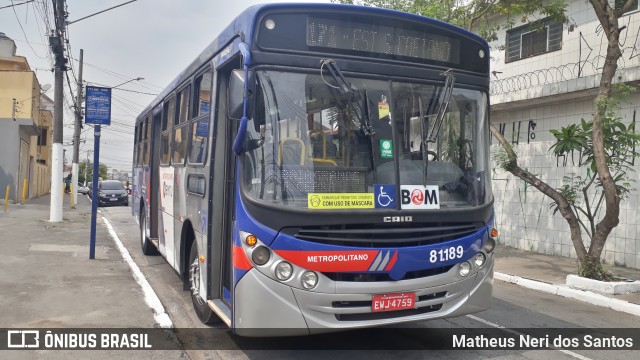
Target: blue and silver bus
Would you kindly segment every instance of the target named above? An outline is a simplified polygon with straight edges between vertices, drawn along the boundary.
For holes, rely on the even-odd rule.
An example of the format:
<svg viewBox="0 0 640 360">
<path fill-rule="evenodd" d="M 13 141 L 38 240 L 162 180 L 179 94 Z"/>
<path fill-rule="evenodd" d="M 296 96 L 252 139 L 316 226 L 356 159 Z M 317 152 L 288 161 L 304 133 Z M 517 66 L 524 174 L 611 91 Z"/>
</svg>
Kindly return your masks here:
<svg viewBox="0 0 640 360">
<path fill-rule="evenodd" d="M 238 16 L 136 119 L 132 208 L 140 227 L 140 241 L 144 254 L 160 253 L 175 270 L 191 293 L 195 312 L 204 323 L 224 322 L 240 335 L 258 336 L 306 334 L 458 316 L 488 309 L 491 299 L 496 231 L 493 227 L 493 201 L 489 164 L 489 47 L 483 39 L 464 30 L 430 18 L 377 8 L 329 4 L 270 4 L 251 7 Z"/>
</svg>

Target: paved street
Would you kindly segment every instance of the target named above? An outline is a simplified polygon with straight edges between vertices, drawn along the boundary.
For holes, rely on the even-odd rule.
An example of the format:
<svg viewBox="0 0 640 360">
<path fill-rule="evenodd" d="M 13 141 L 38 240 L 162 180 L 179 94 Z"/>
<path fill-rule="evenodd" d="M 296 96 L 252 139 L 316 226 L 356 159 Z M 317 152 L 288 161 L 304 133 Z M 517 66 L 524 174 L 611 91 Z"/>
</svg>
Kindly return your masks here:
<svg viewBox="0 0 640 360">
<path fill-rule="evenodd" d="M 88 260 L 88 248 L 90 211 L 88 198 L 81 198 L 77 210 L 65 209 L 65 221 L 53 225 L 45 220 L 49 215 L 46 199 L 33 200 L 28 206 L 12 205 L 9 212 L 0 216 L 0 302 L 3 310 L 0 327 L 9 328 L 129 328 L 133 327 L 154 328 L 159 320 L 159 311 L 167 313 L 173 326 L 179 329 L 205 328 L 193 313 L 189 296 L 175 272 L 160 256 L 142 256 L 138 239 L 138 229 L 127 207 L 100 208 L 96 260 Z M 470 349 L 451 351 L 402 350 L 375 350 L 343 351 L 349 349 L 393 348 L 398 349 L 420 349 L 437 348 L 452 341 L 446 330 L 452 328 L 472 336 L 480 334 L 478 329 L 504 327 L 503 334 L 519 336 L 518 329 L 584 328 L 588 331 L 601 328 L 637 328 L 639 319 L 635 316 L 502 282 L 496 280 L 492 309 L 481 313 L 452 319 L 414 323 L 404 327 L 355 331 L 312 337 L 265 339 L 245 339 L 234 336 L 225 330 L 211 331 L 211 335 L 183 340 L 186 350 L 160 351 L 5 351 L 0 357 L 12 359 L 126 358 L 137 359 L 276 359 L 319 358 L 352 359 L 427 358 L 576 359 L 627 359 L 636 354 L 631 351 L 564 350 L 484 350 Z M 151 292 L 159 297 L 160 309 L 151 310 L 149 297 L 122 256 L 115 241 L 106 228 L 107 221 L 150 286 Z M 293 348 L 322 349 L 328 347 L 335 350 L 288 350 Z M 193 350 L 200 348 L 215 350 Z"/>
<path fill-rule="evenodd" d="M 411 327 L 430 329 L 457 327 L 462 328 L 471 328 L 500 326 L 508 328 L 563 328 L 570 327 L 599 328 L 638 327 L 638 318 L 627 314 L 524 288 L 511 284 L 495 281 L 493 309 L 479 314 L 452 319 L 412 324 Z M 182 328 L 203 326 L 191 310 L 191 302 L 188 292 L 182 291 L 182 284 L 173 270 L 160 256 L 148 257 L 141 254 L 138 238 L 138 229 L 127 208 L 103 208 L 104 215 L 113 223 L 117 233 L 158 294 L 176 327 Z M 245 356 L 249 358 L 263 358 L 266 354 L 270 358 L 298 358 L 303 355 L 307 358 L 346 358 L 377 359 L 398 358 L 398 351 L 370 351 L 360 352 L 356 355 L 351 352 L 329 351 L 318 352 L 314 351 L 284 351 L 272 350 L 266 353 L 261 351 L 249 350 L 242 352 L 216 351 L 211 352 L 187 351 L 193 359 L 206 359 L 231 356 Z M 633 352 L 627 351 L 592 351 L 576 350 L 572 352 L 564 352 L 551 350 L 537 351 L 526 350 L 520 351 L 499 351 L 499 357 L 509 359 L 525 358 L 540 359 L 549 357 L 558 358 L 565 358 L 616 359 L 628 359 Z M 435 352 L 407 351 L 407 356 L 414 358 L 493 358 L 497 355 L 492 351 L 464 350 L 466 351 L 441 351 Z M 324 337 L 333 343 L 352 344 L 366 344 L 371 341 L 368 331 L 352 331 Z M 414 348 L 416 330 L 395 329 L 387 332 L 385 338 L 378 340 L 398 344 L 406 344 L 406 348 Z M 272 340 L 280 343 L 284 342 L 295 343 L 309 341 L 305 338 L 289 338 Z M 439 337 L 431 340 L 427 337 L 420 337 L 420 341 L 440 341 Z M 233 341 L 221 340 L 221 344 Z"/>
</svg>

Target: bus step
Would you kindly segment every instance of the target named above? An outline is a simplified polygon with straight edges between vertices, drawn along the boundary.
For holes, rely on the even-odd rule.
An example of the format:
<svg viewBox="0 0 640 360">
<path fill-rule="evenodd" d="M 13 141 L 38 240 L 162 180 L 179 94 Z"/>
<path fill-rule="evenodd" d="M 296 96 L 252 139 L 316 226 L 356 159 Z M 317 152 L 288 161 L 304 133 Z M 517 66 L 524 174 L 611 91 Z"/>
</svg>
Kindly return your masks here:
<svg viewBox="0 0 640 360">
<path fill-rule="evenodd" d="M 218 317 L 230 327 L 231 325 L 231 312 L 230 308 L 219 299 L 207 300 L 208 306 L 215 312 Z"/>
</svg>

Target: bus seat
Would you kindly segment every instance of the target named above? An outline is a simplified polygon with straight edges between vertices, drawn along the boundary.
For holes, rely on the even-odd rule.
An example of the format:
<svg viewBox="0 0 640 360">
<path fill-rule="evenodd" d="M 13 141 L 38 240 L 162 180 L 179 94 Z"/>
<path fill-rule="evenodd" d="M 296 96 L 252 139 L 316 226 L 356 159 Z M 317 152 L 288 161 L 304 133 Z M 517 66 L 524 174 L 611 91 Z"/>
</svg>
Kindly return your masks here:
<svg viewBox="0 0 640 360">
<path fill-rule="evenodd" d="M 280 141 L 279 148 L 278 165 L 291 165 L 295 164 L 304 165 L 305 161 L 306 153 L 306 147 L 303 141 L 298 138 L 291 137 L 289 138 L 285 138 Z"/>
<path fill-rule="evenodd" d="M 317 129 L 315 130 L 311 130 L 309 134 L 312 142 L 312 151 L 313 161 L 316 162 L 332 163 L 335 164 L 335 161 L 327 161 L 325 160 L 335 159 L 337 156 L 337 146 L 333 143 L 331 135 L 327 136 L 322 130 Z"/>
</svg>

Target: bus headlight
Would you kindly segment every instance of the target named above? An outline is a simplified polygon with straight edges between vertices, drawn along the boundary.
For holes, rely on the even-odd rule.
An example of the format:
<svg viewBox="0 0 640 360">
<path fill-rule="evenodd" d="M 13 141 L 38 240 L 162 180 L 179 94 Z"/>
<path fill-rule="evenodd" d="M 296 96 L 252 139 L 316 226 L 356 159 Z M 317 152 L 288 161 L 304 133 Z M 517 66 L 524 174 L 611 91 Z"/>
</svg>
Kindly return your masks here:
<svg viewBox="0 0 640 360">
<path fill-rule="evenodd" d="M 311 271 L 307 271 L 302 275 L 301 280 L 301 282 L 303 287 L 308 290 L 314 288 L 317 284 L 318 280 L 318 276 L 315 272 Z"/>
<path fill-rule="evenodd" d="M 256 248 L 255 248 L 251 255 L 253 262 L 257 265 L 263 265 L 267 263 L 269 261 L 270 257 L 270 253 L 269 249 L 264 246 L 260 246 Z"/>
<path fill-rule="evenodd" d="M 285 261 L 278 263 L 275 268 L 275 274 L 277 278 L 281 281 L 285 281 L 289 279 L 291 276 L 293 272 L 293 268 L 291 264 Z"/>
<path fill-rule="evenodd" d="M 464 262 L 459 264 L 459 274 L 464 277 L 468 276 L 471 272 L 471 264 L 468 262 Z"/>
<path fill-rule="evenodd" d="M 474 258 L 474 263 L 476 267 L 480 268 L 484 265 L 486 261 L 486 256 L 483 254 L 485 253 L 479 252 L 481 253 L 477 253 Z"/>
</svg>

